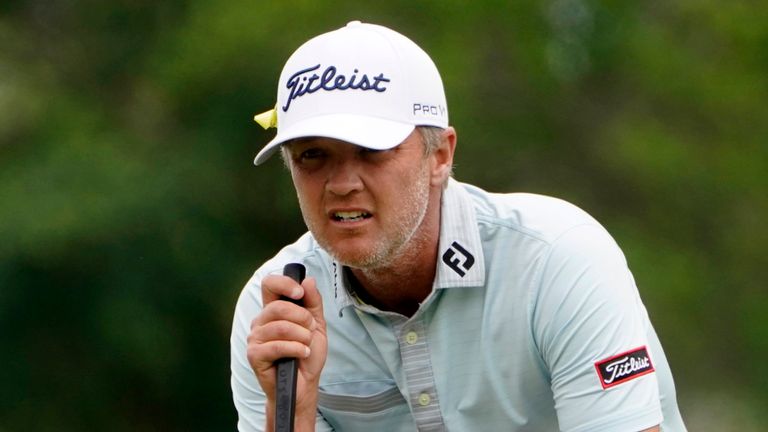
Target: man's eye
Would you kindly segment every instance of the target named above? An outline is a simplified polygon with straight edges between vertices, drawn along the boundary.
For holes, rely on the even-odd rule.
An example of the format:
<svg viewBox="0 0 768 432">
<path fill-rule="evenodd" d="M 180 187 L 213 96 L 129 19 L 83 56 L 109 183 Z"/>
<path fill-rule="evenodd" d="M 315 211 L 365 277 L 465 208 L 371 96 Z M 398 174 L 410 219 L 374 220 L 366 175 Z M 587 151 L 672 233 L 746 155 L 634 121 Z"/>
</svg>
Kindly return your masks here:
<svg viewBox="0 0 768 432">
<path fill-rule="evenodd" d="M 313 148 L 312 149 L 308 149 L 301 152 L 298 157 L 299 160 L 311 160 L 319 158 L 323 156 L 323 152 L 319 149 Z"/>
</svg>

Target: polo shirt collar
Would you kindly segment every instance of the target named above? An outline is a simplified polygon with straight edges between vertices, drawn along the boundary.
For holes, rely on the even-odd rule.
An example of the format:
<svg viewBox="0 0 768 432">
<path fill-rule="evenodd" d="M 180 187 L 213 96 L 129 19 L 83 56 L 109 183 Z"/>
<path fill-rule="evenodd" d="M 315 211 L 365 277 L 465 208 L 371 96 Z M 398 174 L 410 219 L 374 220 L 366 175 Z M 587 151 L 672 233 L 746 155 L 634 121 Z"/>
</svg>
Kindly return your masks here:
<svg viewBox="0 0 768 432">
<path fill-rule="evenodd" d="M 448 185 L 443 194 L 441 209 L 441 223 L 436 280 L 434 285 L 436 289 L 459 287 L 484 286 L 485 280 L 485 263 L 476 215 L 471 196 L 460 183 L 450 177 Z"/>
</svg>

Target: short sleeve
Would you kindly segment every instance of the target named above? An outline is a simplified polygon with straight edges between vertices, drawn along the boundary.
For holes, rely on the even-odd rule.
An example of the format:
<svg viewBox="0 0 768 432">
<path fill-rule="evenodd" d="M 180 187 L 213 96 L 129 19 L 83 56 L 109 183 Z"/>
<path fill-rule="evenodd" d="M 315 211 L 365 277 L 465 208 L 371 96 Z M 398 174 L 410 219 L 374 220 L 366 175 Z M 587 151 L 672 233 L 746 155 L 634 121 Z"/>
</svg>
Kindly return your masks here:
<svg viewBox="0 0 768 432">
<path fill-rule="evenodd" d="M 234 404 L 238 414 L 238 432 L 265 432 L 266 412 L 265 414 L 266 398 L 251 368 L 247 358 L 247 338 L 250 331 L 250 324 L 252 320 L 262 309 L 260 278 L 257 273 L 245 286 L 238 300 L 235 310 L 230 341 L 230 349 L 231 385 Z M 333 430 L 319 413 L 316 424 L 316 431 L 329 431 Z"/>
<path fill-rule="evenodd" d="M 608 233 L 600 225 L 588 224 L 572 228 L 553 241 L 547 258 L 542 265 L 538 290 L 533 297 L 530 310 L 534 338 L 549 373 L 560 429 L 564 431 L 638 431 L 660 424 L 662 419 L 657 378 L 652 366 L 653 355 L 646 335 L 650 324 L 622 252 Z M 618 376 L 608 376 L 619 370 Z M 647 366 L 643 356 L 649 357 Z M 597 365 L 609 367 L 601 370 Z"/>
</svg>

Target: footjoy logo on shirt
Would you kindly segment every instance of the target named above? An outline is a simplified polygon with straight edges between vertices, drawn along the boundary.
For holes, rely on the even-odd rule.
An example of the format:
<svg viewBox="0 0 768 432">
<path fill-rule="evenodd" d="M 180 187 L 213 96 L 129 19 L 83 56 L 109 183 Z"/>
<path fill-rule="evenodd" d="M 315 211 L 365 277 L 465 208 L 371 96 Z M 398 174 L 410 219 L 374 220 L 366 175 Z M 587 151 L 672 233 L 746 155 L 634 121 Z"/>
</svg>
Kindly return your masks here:
<svg viewBox="0 0 768 432">
<path fill-rule="evenodd" d="M 388 89 L 384 84 L 391 81 L 381 73 L 372 77 L 356 69 L 346 75 L 338 71 L 336 66 L 327 66 L 320 75 L 312 72 L 319 70 L 322 65 L 317 65 L 300 70 L 289 77 L 285 86 L 290 92 L 282 111 L 287 112 L 293 100 L 305 95 L 314 93 L 321 90 L 327 91 L 340 90 L 352 90 L 384 92 Z"/>
<path fill-rule="evenodd" d="M 464 277 L 466 273 L 473 265 L 475 261 L 475 257 L 458 243 L 454 241 L 449 249 L 446 250 L 442 256 L 442 261 L 462 277 Z M 463 259 L 456 256 L 457 253 L 463 257 Z"/>
<path fill-rule="evenodd" d="M 605 389 L 615 386 L 641 376 L 651 373 L 655 371 L 646 347 L 641 347 L 634 350 L 623 353 L 595 363 L 596 370 L 602 386 Z"/>
</svg>

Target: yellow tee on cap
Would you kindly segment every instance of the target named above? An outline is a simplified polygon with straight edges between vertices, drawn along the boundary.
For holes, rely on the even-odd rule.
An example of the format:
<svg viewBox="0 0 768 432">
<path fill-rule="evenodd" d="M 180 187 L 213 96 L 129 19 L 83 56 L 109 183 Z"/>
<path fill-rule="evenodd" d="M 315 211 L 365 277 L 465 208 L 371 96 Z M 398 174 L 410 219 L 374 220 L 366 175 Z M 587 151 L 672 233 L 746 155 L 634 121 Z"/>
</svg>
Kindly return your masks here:
<svg viewBox="0 0 768 432">
<path fill-rule="evenodd" d="M 271 109 L 271 110 L 258 114 L 254 116 L 254 121 L 261 125 L 264 129 L 275 128 L 277 127 L 277 114 L 275 109 Z"/>
</svg>

